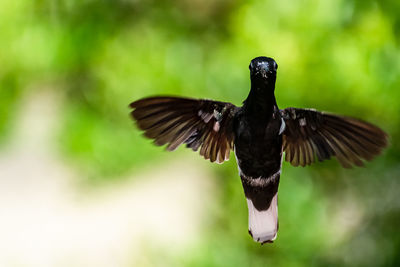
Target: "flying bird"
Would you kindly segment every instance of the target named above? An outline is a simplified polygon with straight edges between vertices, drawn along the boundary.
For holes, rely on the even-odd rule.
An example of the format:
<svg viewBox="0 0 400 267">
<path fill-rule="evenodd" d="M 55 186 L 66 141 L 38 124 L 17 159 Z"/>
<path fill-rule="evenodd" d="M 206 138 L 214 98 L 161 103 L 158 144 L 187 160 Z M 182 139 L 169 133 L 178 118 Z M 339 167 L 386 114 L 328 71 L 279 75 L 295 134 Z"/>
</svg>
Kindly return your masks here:
<svg viewBox="0 0 400 267">
<path fill-rule="evenodd" d="M 182 144 L 195 151 L 200 150 L 200 155 L 212 162 L 222 163 L 230 158 L 230 150 L 234 151 L 248 207 L 248 230 L 254 241 L 261 243 L 273 242 L 276 238 L 278 229 L 278 189 L 283 158 L 294 166 L 307 166 L 317 161 L 323 161 L 335 156 L 343 167 L 362 166 L 364 160 L 370 161 L 388 145 L 388 135 L 376 126 L 358 119 L 309 109 L 293 108 L 279 109 L 274 94 L 278 66 L 274 59 L 267 57 L 256 57 L 249 64 L 251 85 L 250 91 L 242 106 L 238 107 L 230 103 L 210 100 L 175 97 L 151 97 L 138 100 L 129 105 L 133 109 L 131 115 L 146 137 L 153 139 L 157 146 L 167 145 L 167 150 L 172 151 Z"/>
</svg>

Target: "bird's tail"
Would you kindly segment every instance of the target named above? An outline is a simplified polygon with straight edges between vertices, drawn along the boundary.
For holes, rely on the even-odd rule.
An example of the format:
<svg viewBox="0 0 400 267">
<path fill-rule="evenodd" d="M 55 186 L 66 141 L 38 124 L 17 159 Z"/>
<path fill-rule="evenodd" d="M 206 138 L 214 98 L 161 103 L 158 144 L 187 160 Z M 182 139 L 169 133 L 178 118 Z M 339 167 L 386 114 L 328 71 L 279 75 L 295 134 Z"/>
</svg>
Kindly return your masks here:
<svg viewBox="0 0 400 267">
<path fill-rule="evenodd" d="M 271 201 L 268 209 L 262 210 L 258 210 L 253 203 L 252 199 L 246 198 L 248 207 L 249 215 L 249 233 L 255 241 L 263 244 L 265 243 L 272 242 L 276 239 L 278 228 L 278 214 L 277 197 L 278 193 L 276 192 Z"/>
</svg>

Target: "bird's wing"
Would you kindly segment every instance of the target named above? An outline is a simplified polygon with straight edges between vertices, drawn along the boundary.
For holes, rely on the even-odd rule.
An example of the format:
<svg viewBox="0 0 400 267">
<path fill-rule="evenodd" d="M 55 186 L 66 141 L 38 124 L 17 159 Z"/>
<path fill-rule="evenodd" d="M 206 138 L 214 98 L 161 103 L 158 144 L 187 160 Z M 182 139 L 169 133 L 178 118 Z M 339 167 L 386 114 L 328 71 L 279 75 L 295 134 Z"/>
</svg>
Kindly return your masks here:
<svg viewBox="0 0 400 267">
<path fill-rule="evenodd" d="M 303 166 L 311 164 L 317 159 L 321 161 L 328 159 L 332 156 L 336 156 L 341 165 L 346 168 L 350 168 L 354 165 L 360 166 L 364 165 L 362 160 L 369 160 L 381 153 L 382 149 L 388 145 L 388 135 L 381 129 L 369 123 L 353 118 L 331 114 L 309 109 L 286 108 L 280 111 L 286 127 L 283 133 L 283 149 L 286 155 L 285 160 L 289 162 L 294 166 Z"/>
<path fill-rule="evenodd" d="M 167 150 L 173 151 L 180 145 L 185 143 L 187 147 L 191 148 L 196 152 L 200 147 L 200 155 L 212 162 L 216 162 L 221 163 L 229 159 L 230 151 L 233 147 L 234 134 L 233 133 L 233 117 L 239 108 L 230 103 L 220 102 L 208 100 L 200 100 L 187 98 L 167 97 L 151 97 L 138 100 L 129 105 L 133 110 L 131 113 L 139 128 L 145 131 L 144 136 L 154 139 L 156 145 L 163 145 L 167 144 Z"/>
</svg>

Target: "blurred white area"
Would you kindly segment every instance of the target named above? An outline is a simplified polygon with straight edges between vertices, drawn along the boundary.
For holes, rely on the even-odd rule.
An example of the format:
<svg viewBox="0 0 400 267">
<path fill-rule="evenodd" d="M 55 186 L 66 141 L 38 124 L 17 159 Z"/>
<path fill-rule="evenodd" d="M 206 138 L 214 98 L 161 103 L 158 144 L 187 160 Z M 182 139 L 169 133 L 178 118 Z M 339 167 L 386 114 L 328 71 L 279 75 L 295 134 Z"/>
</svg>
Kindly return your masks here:
<svg viewBox="0 0 400 267">
<path fill-rule="evenodd" d="M 162 166 L 158 165 L 152 169 L 131 175 L 117 184 L 109 184 L 100 188 L 82 188 L 77 184 L 81 180 L 77 172 L 63 162 L 51 146 L 52 134 L 57 125 L 59 98 L 46 91 L 39 91 L 27 96 L 17 123 L 16 132 L 6 149 L 0 152 L 0 266 L 130 266 L 139 262 L 146 262 L 143 245 L 153 245 L 174 251 L 180 251 L 198 239 L 201 232 L 201 227 L 208 209 L 213 201 L 214 191 L 211 175 L 200 161 L 196 162 L 180 158 Z"/>
</svg>

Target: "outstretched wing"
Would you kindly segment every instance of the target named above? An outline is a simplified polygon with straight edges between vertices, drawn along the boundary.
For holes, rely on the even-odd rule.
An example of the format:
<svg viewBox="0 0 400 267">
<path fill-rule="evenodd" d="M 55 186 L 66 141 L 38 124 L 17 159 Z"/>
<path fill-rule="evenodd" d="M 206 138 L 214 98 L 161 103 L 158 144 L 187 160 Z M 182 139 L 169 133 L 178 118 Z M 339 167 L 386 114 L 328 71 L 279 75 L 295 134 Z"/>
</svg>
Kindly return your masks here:
<svg viewBox="0 0 400 267">
<path fill-rule="evenodd" d="M 362 160 L 371 160 L 380 153 L 388 145 L 388 135 L 381 129 L 369 123 L 353 118 L 331 114 L 309 109 L 286 108 L 280 112 L 286 124 L 286 128 L 283 133 L 283 149 L 286 153 L 285 160 L 289 162 L 294 166 L 304 166 L 315 162 L 316 158 L 320 161 L 328 159 L 332 156 L 336 156 L 341 165 L 346 168 L 350 168 L 354 165 L 360 166 L 364 165 Z"/>
<path fill-rule="evenodd" d="M 174 150 L 183 143 L 188 147 L 196 151 L 200 148 L 200 155 L 212 162 L 216 162 L 221 163 L 229 159 L 231 149 L 233 149 L 233 119 L 235 114 L 239 108 L 230 103 L 220 102 L 215 101 L 173 97 L 151 97 L 138 100 L 129 105 L 133 110 L 131 113 L 139 128 L 145 131 L 144 135 L 155 140 L 154 143 L 160 146 L 167 144 L 167 150 L 171 151 Z"/>
</svg>

